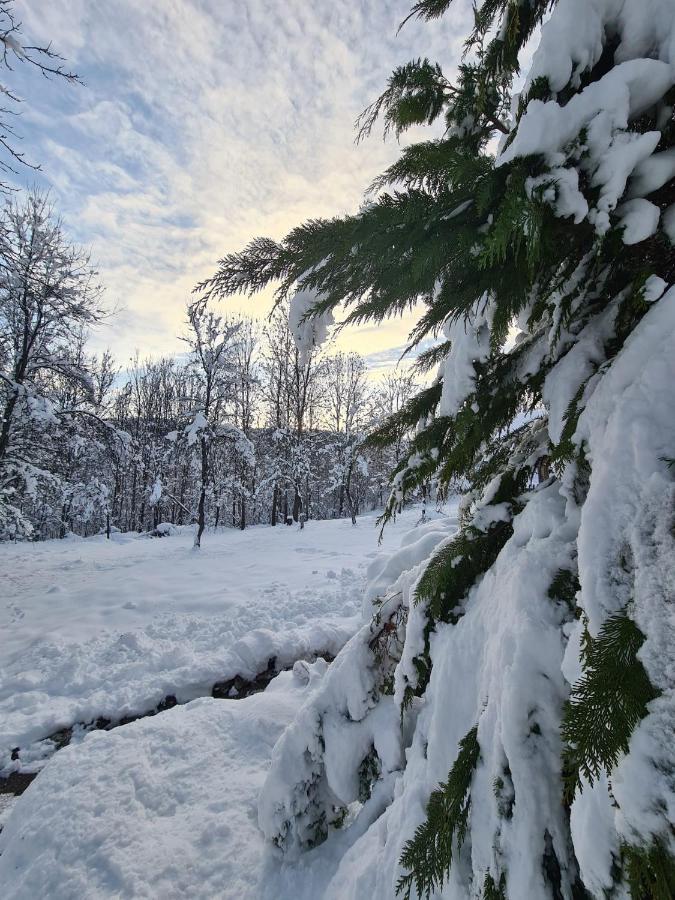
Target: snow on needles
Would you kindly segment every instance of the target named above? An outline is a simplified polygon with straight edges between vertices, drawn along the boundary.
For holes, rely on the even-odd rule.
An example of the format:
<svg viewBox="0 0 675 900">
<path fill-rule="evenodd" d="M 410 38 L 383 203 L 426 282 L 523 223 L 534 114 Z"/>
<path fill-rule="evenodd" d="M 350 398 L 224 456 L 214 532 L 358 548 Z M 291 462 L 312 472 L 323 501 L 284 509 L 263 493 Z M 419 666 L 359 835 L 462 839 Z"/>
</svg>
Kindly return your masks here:
<svg viewBox="0 0 675 900">
<path fill-rule="evenodd" d="M 583 505 L 578 539 L 581 591 L 580 602 L 588 618 L 590 632 L 594 635 L 606 618 L 630 604 L 631 612 L 646 639 L 638 654 L 660 696 L 650 704 L 650 713 L 640 724 L 631 738 L 630 751 L 612 774 L 612 791 L 604 778 L 577 795 L 572 808 L 572 831 L 583 875 L 598 891 L 611 884 L 612 851 L 616 852 L 619 839 L 635 841 L 635 835 L 667 832 L 675 817 L 675 785 L 672 779 L 672 737 L 675 726 L 675 669 L 672 652 L 675 641 L 675 540 L 672 532 L 675 486 L 666 461 L 675 446 L 675 352 L 675 289 L 671 288 L 646 314 L 610 368 L 592 392 L 579 419 L 576 438 L 586 442 L 594 473 L 587 499 Z M 588 842 L 590 833 L 598 836 L 598 842 Z"/>
<path fill-rule="evenodd" d="M 299 352 L 301 365 L 306 365 L 313 349 L 318 348 L 326 339 L 328 335 L 328 330 L 334 321 L 332 312 L 328 310 L 320 313 L 312 313 L 313 308 L 322 300 L 321 295 L 312 290 L 304 289 L 298 291 L 291 299 L 288 318 L 289 327 L 293 336 L 296 347 Z"/>
<path fill-rule="evenodd" d="M 486 297 L 480 299 L 472 316 L 467 319 L 461 317 L 446 324 L 444 328 L 444 334 L 451 343 L 451 350 L 439 369 L 443 382 L 439 411 L 439 415 L 455 416 L 465 401 L 475 390 L 475 362 L 483 362 L 488 357 L 490 349 L 490 308 Z"/>
<path fill-rule="evenodd" d="M 582 75 L 600 60 L 607 31 L 617 36 L 616 65 L 598 80 L 589 84 L 565 103 L 530 99 L 514 137 L 497 160 L 502 165 L 519 157 L 543 154 L 551 171 L 546 177 L 530 179 L 529 189 L 543 188 L 542 198 L 550 202 L 558 216 L 573 216 L 576 223 L 587 217 L 601 235 L 610 228 L 610 218 L 632 175 L 636 175 L 629 191 L 633 201 L 652 191 L 672 175 L 672 151 L 654 156 L 661 132 L 636 133 L 629 129 L 630 121 L 662 99 L 675 82 L 675 10 L 672 0 L 644 0 L 640 4 L 621 0 L 559 0 L 553 17 L 542 27 L 542 37 L 527 80 L 525 94 L 540 79 L 546 79 L 552 92 L 559 92 L 570 82 L 578 87 Z M 646 201 L 623 206 L 624 242 L 633 244 L 656 231 L 660 210 Z M 579 188 L 577 168 L 588 175 L 590 188 L 598 188 L 598 197 L 591 203 Z M 552 196 L 545 188 L 547 183 L 554 188 Z M 585 135 L 583 145 L 578 142 L 581 134 Z"/>
</svg>

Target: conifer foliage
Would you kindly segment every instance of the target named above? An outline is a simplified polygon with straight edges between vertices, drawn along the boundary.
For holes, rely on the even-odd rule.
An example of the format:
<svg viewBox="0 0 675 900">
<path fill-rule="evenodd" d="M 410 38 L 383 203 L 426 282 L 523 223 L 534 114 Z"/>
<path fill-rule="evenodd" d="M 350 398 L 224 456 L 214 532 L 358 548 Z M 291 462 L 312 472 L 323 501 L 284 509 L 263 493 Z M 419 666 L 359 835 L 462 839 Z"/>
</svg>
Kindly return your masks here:
<svg viewBox="0 0 675 900">
<path fill-rule="evenodd" d="M 401 877 L 397 886 L 397 892 L 402 892 L 404 897 L 409 900 L 414 883 L 418 896 L 430 896 L 433 888 L 442 886 L 451 866 L 454 847 L 460 849 L 466 835 L 471 802 L 470 789 L 472 776 L 480 754 L 475 726 L 460 743 L 458 756 L 445 784 L 431 794 L 427 809 L 427 819 L 417 830 L 413 839 L 405 844 L 401 860 L 402 865 L 411 871 Z"/>
<path fill-rule="evenodd" d="M 398 137 L 413 125 L 445 123 L 443 137 L 413 144 L 374 182 L 370 199 L 356 215 L 301 224 L 279 242 L 260 239 L 225 259 L 201 291 L 220 296 L 277 283 L 279 301 L 297 291 L 314 292 L 308 319 L 341 310 L 347 322 L 381 321 L 421 302 L 425 311 L 409 337 L 411 346 L 435 336 L 440 343 L 422 357 L 421 367 L 438 365 L 438 377 L 369 438 L 378 447 L 415 425 L 409 453 L 395 469 L 385 519 L 395 514 L 410 491 L 430 481 L 441 498 L 459 480 L 468 485 L 458 534 L 442 544 L 398 597 L 407 627 L 393 681 L 398 718 L 385 717 L 407 760 L 375 827 L 352 825 L 357 843 L 348 874 L 338 872 L 334 896 L 412 896 L 536 898 L 671 897 L 675 870 L 675 787 L 672 591 L 675 570 L 673 454 L 675 443 L 675 122 L 675 0 L 484 0 L 475 6 L 474 24 L 453 80 L 427 58 L 402 65 L 356 124 L 363 139 L 379 120 Z M 364 761 L 354 750 L 335 778 L 335 758 L 296 722 L 292 746 L 312 754 L 312 777 L 333 785 L 327 804 L 301 802 L 309 782 L 294 778 L 282 737 L 261 802 L 261 823 L 268 836 L 309 833 L 308 815 L 327 822 L 336 803 L 353 801 L 338 791 L 351 764 L 356 772 Z M 428 21 L 443 17 L 452 0 L 419 0 L 409 15 Z M 526 43 L 538 43 L 520 95 L 511 93 Z M 340 674 L 366 664 L 349 644 L 342 655 Z M 361 714 L 373 721 L 385 692 L 372 691 Z M 302 714 L 308 723 L 328 714 L 325 695 L 322 709 Z M 272 795 L 282 815 L 265 819 Z"/>
</svg>

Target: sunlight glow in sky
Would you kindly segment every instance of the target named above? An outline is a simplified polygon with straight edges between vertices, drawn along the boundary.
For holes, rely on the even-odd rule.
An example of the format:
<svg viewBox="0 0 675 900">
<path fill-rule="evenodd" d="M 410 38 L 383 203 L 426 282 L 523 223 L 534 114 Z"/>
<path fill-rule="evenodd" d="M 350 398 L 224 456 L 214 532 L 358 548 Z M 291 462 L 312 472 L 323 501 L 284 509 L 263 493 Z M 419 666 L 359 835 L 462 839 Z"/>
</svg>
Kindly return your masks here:
<svg viewBox="0 0 675 900">
<path fill-rule="evenodd" d="M 396 28 L 410 8 L 410 0 L 158 0 L 21 0 L 16 4 L 30 43 L 51 41 L 86 82 L 83 88 L 26 77 L 18 70 L 13 82 L 25 98 L 20 127 L 28 157 L 42 163 L 41 175 L 26 173 L 25 182 L 49 186 L 71 236 L 92 249 L 110 303 L 121 310 L 95 341 L 98 348 L 110 346 L 122 364 L 137 348 L 142 355 L 179 352 L 185 301 L 195 283 L 214 272 L 218 258 L 260 235 L 278 238 L 308 217 L 336 215 L 356 210 L 369 183 L 398 153 L 395 141 L 384 144 L 379 133 L 356 147 L 352 125 L 359 112 L 380 92 L 393 66 L 425 54 L 443 64 L 448 75 L 460 55 L 468 9 L 464 3 L 438 23 L 409 23 L 397 37 Z M 412 319 L 342 332 L 337 345 L 371 355 L 371 363 L 384 366 L 398 357 Z M 234 298 L 222 306 L 264 318 L 271 306 L 270 292 L 254 299 Z"/>
</svg>

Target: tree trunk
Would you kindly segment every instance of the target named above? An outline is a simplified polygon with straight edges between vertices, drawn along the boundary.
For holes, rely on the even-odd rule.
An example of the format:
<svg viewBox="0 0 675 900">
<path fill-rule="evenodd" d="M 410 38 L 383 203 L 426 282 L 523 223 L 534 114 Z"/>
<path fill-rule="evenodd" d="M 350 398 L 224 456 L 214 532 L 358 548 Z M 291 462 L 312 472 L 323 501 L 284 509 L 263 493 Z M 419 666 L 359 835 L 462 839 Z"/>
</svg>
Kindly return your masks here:
<svg viewBox="0 0 675 900">
<path fill-rule="evenodd" d="M 205 528 L 205 510 L 206 490 L 208 479 L 208 463 L 207 444 L 206 440 L 203 436 L 200 441 L 201 445 L 201 484 L 198 508 L 198 526 L 194 544 L 194 548 L 200 548 L 201 544 L 201 538 Z"/>
<path fill-rule="evenodd" d="M 134 464 L 132 483 L 132 490 L 130 514 L 128 522 L 128 530 L 135 531 L 136 529 L 136 503 L 137 481 L 137 469 Z"/>
<path fill-rule="evenodd" d="M 246 524 L 246 499 L 242 496 L 240 503 L 241 504 L 240 513 L 240 530 L 245 530 Z"/>
<path fill-rule="evenodd" d="M 292 513 L 294 522 L 298 523 L 300 513 L 302 509 L 302 501 L 299 488 L 296 482 L 294 490 L 293 513 Z"/>
<path fill-rule="evenodd" d="M 278 496 L 279 492 L 277 483 L 275 481 L 273 492 L 272 503 L 271 520 L 271 524 L 273 527 L 277 525 L 277 514 Z"/>
<path fill-rule="evenodd" d="M 347 471 L 347 475 L 345 483 L 345 493 L 348 511 L 353 525 L 357 524 L 355 509 L 351 494 L 351 481 L 353 469 L 353 463 L 350 463 Z"/>
<path fill-rule="evenodd" d="M 11 424 L 13 413 L 17 400 L 18 393 L 16 387 L 11 396 L 6 403 L 3 418 L 3 425 L 0 434 L 0 465 L 4 459 L 9 445 L 9 437 Z"/>
</svg>

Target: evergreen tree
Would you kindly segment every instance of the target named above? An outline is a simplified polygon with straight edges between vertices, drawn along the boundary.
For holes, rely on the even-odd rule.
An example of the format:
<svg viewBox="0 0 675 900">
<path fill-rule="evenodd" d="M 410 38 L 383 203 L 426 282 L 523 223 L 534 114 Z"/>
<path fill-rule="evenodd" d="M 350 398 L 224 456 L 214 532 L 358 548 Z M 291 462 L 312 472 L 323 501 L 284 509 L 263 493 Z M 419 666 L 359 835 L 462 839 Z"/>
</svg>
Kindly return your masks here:
<svg viewBox="0 0 675 900">
<path fill-rule="evenodd" d="M 426 311 L 410 335 L 411 346 L 442 332 L 443 340 L 421 359 L 440 374 L 370 437 L 374 446 L 386 445 L 416 427 L 409 453 L 396 468 L 386 519 L 414 489 L 434 478 L 442 493 L 458 478 L 468 483 L 459 533 L 443 545 L 391 602 L 403 648 L 395 657 L 378 652 L 382 611 L 348 647 L 330 685 L 280 744 L 261 802 L 261 825 L 284 848 L 309 845 L 345 820 L 340 810 L 357 799 L 345 771 L 374 773 L 373 779 L 388 785 L 392 766 L 370 764 L 378 740 L 357 740 L 336 766 L 335 730 L 361 734 L 379 718 L 392 740 L 409 741 L 406 766 L 382 827 L 358 837 L 361 862 L 337 896 L 405 896 L 599 897 L 667 898 L 675 892 L 675 755 L 672 748 L 673 697 L 672 588 L 675 571 L 673 453 L 675 442 L 675 260 L 674 127 L 675 2 L 671 0 L 481 0 L 454 83 L 431 61 L 417 59 L 394 71 L 384 92 L 359 120 L 359 137 L 366 137 L 379 117 L 397 136 L 413 125 L 444 121 L 444 137 L 411 145 L 373 185 L 376 194 L 354 216 L 306 222 L 280 242 L 260 238 L 225 259 L 200 292 L 221 296 L 278 283 L 279 302 L 298 290 L 315 296 L 308 320 L 342 306 L 353 323 L 384 320 L 422 301 Z M 543 22 L 541 38 L 520 96 L 510 94 L 524 46 Z M 372 673 L 360 707 L 343 686 L 349 666 Z M 441 17 L 452 0 L 418 0 L 410 15 L 429 20 Z M 282 786 L 288 755 L 305 752 L 312 765 Z M 392 686 L 399 717 L 376 713 L 391 706 Z"/>
</svg>

